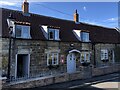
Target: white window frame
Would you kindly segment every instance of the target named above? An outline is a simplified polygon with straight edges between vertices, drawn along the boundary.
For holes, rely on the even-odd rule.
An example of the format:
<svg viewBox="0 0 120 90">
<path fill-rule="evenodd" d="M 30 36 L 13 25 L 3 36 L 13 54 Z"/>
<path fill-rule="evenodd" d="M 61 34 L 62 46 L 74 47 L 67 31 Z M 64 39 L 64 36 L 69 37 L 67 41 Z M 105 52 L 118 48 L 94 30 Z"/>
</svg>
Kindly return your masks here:
<svg viewBox="0 0 120 90">
<path fill-rule="evenodd" d="M 53 29 L 49 29 L 48 32 L 48 39 L 50 40 L 54 40 L 55 38 L 55 31 Z M 50 38 L 50 32 L 54 33 L 53 34 L 53 37 L 52 35 L 53 38 Z"/>
<path fill-rule="evenodd" d="M 108 54 L 108 50 L 106 49 L 101 49 L 101 60 L 108 60 L 109 59 Z"/>
<path fill-rule="evenodd" d="M 89 42 L 90 41 L 89 38 L 89 33 L 87 32 L 82 32 L 80 33 L 81 39 L 81 41 L 85 42 Z"/>
<path fill-rule="evenodd" d="M 48 28 L 48 39 L 51 40 L 60 40 L 59 37 L 59 29 Z M 54 32 L 53 33 L 53 38 L 50 38 L 50 31 Z"/>
<path fill-rule="evenodd" d="M 59 30 L 57 29 L 55 29 L 55 33 L 54 37 L 55 35 L 55 40 L 59 40 Z"/>
<path fill-rule="evenodd" d="M 80 57 L 80 62 L 82 63 L 86 62 L 90 63 L 90 52 L 81 52 Z M 84 58 L 83 56 L 84 59 L 82 59 L 82 55 L 84 55 Z M 87 53 L 88 55 L 88 60 L 87 57 Z"/>
<path fill-rule="evenodd" d="M 49 55 L 52 54 L 52 64 L 51 65 L 57 65 L 59 64 L 59 53 L 47 53 L 47 66 L 49 66 L 50 65 L 49 62 Z M 57 59 L 55 64 L 54 63 L 54 55 L 57 54 Z"/>
<path fill-rule="evenodd" d="M 26 26 L 26 25 L 17 25 L 15 26 L 15 36 L 16 38 L 25 38 L 25 39 L 30 39 L 32 37 L 30 36 L 30 26 Z M 21 35 L 20 36 L 17 36 L 17 26 L 21 27 Z M 28 33 L 25 33 L 26 30 Z M 26 28 L 26 29 L 25 28 Z M 27 29 L 28 28 L 28 29 Z M 27 30 L 28 30 L 28 31 Z"/>
<path fill-rule="evenodd" d="M 90 42 L 90 34 L 91 33 L 80 30 L 73 30 L 73 32 L 76 37 L 79 41 L 88 42 Z M 85 37 L 84 38 L 84 36 L 85 36 Z"/>
</svg>

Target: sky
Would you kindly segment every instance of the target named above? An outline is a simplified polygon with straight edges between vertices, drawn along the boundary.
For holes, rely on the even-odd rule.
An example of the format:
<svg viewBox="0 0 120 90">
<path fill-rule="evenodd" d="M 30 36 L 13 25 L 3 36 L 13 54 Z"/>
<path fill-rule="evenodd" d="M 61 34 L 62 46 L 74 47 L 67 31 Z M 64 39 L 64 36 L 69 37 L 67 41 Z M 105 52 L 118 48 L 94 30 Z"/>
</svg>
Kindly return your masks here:
<svg viewBox="0 0 120 90">
<path fill-rule="evenodd" d="M 118 2 L 78 2 L 80 1 L 76 2 L 71 1 L 73 2 L 43 2 L 36 0 L 38 1 L 30 1 L 28 0 L 30 5 L 30 13 L 33 13 L 47 16 L 63 19 L 69 20 L 73 20 L 73 15 L 76 9 L 77 9 L 77 10 L 79 14 L 79 21 L 82 22 L 91 24 L 96 25 L 107 27 L 113 28 L 118 27 Z M 11 9 L 17 10 L 21 11 L 21 7 L 23 0 L 13 1 L 15 0 L 9 1 L 11 0 L 0 0 L 0 7 Z"/>
</svg>

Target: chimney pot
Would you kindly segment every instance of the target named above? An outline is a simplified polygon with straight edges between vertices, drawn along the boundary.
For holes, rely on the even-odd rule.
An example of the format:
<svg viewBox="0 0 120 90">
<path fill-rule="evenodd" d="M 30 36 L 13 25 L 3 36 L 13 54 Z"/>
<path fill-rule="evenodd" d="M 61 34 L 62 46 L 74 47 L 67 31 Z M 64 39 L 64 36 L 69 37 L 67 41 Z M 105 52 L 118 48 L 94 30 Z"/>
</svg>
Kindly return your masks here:
<svg viewBox="0 0 120 90">
<path fill-rule="evenodd" d="M 76 8 L 74 15 L 74 20 L 75 22 L 79 22 L 79 13 L 78 15 L 77 10 Z"/>
<path fill-rule="evenodd" d="M 77 12 L 77 8 L 75 12 L 76 14 Z"/>
<path fill-rule="evenodd" d="M 29 13 L 29 2 L 28 4 L 27 0 L 24 0 L 23 4 L 22 5 L 22 9 L 23 13 L 27 13 L 25 14 Z"/>
</svg>

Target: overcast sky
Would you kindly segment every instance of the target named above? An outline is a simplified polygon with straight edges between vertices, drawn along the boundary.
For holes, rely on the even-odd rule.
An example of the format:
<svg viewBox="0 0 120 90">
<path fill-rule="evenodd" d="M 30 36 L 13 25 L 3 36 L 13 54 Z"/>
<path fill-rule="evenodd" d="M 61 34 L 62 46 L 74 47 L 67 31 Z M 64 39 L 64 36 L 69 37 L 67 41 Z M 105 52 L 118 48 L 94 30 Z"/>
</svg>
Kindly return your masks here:
<svg viewBox="0 0 120 90">
<path fill-rule="evenodd" d="M 75 9 L 77 9 L 80 16 L 80 18 L 79 16 L 81 22 L 89 23 L 92 24 L 99 25 L 107 27 L 113 27 L 111 28 L 118 27 L 118 2 L 48 2 L 50 3 L 46 2 L 42 2 L 38 0 L 34 1 L 30 0 L 28 0 L 30 3 L 30 12 L 33 13 L 39 14 L 42 15 L 54 17 L 63 19 L 72 20 L 73 20 L 73 14 L 75 11 Z M 19 1 L 14 0 L 10 1 L 11 0 L 0 0 L 0 7 L 11 9 L 18 10 L 22 11 L 21 10 L 21 5 L 23 1 L 24 0 L 17 0 Z M 114 0 L 112 1 L 116 1 L 118 0 Z M 92 0 L 94 1 L 96 0 Z"/>
</svg>

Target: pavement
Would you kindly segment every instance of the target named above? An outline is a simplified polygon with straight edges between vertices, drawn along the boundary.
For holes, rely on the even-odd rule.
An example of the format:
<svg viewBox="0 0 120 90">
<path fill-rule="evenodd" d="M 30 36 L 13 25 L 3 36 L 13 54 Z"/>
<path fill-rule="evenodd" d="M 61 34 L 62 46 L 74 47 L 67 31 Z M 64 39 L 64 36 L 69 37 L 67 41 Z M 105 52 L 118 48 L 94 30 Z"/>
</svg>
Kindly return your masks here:
<svg viewBox="0 0 120 90">
<path fill-rule="evenodd" d="M 107 79 L 109 78 L 103 80 L 95 81 L 87 83 L 84 83 L 84 85 L 80 85 L 69 87 L 71 90 L 73 90 L 77 88 L 84 89 L 89 90 L 87 89 L 98 90 L 120 90 L 120 77 L 110 77 L 112 78 Z"/>
<path fill-rule="evenodd" d="M 30 87 L 28 90 L 35 90 L 46 89 L 48 90 L 51 89 L 49 90 L 54 89 L 60 90 L 67 89 L 72 90 L 76 89 L 74 90 L 78 89 L 83 90 L 81 89 L 86 90 L 114 90 L 112 89 L 116 90 L 120 90 L 120 73 L 111 73 L 113 74 L 108 74 L 103 76 L 99 76 L 87 79 L 77 80 L 70 81 L 61 83 L 53 84 L 45 86 L 33 88 L 30 89 Z M 28 89 L 24 89 L 26 90 Z"/>
<path fill-rule="evenodd" d="M 99 88 L 118 88 L 118 82 L 102 82 L 104 83 L 94 84 L 96 85 L 91 85 L 91 86 Z"/>
</svg>

